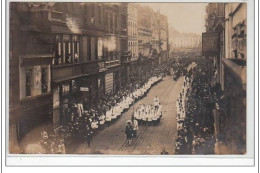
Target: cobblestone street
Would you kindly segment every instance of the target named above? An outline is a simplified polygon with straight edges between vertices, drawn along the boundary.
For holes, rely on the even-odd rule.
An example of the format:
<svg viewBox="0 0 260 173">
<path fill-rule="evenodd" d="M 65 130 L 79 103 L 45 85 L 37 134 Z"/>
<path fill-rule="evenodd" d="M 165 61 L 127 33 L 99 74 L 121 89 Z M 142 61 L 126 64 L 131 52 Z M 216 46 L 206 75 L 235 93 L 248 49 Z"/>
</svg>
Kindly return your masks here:
<svg viewBox="0 0 260 173">
<path fill-rule="evenodd" d="M 131 106 L 129 110 L 122 115 L 122 117 L 113 124 L 103 130 L 98 132 L 93 138 L 93 142 L 90 148 L 87 148 L 87 144 L 83 143 L 79 146 L 75 147 L 75 153 L 82 154 L 90 153 L 91 154 L 133 154 L 160 154 L 161 148 L 164 147 L 170 154 L 174 154 L 174 140 L 176 136 L 177 131 L 176 124 L 176 108 L 175 106 L 177 97 L 181 89 L 183 81 L 183 76 L 177 81 L 173 81 L 171 77 L 165 77 L 164 80 L 152 88 L 147 95 L 147 96 L 135 103 L 135 107 L 143 103 L 148 104 L 148 103 L 152 104 L 154 98 L 157 94 L 163 106 L 163 116 L 159 125 L 155 126 L 139 126 L 138 134 L 136 138 L 132 142 L 130 146 L 128 146 L 125 136 L 124 132 L 126 121 L 130 119 L 133 111 L 133 106 Z"/>
</svg>

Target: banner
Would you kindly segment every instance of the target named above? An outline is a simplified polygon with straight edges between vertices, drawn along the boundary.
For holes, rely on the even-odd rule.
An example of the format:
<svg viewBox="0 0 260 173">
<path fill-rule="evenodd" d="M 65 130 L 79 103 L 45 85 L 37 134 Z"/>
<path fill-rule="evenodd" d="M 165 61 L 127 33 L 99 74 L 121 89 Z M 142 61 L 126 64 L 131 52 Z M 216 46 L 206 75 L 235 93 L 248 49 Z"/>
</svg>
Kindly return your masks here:
<svg viewBox="0 0 260 173">
<path fill-rule="evenodd" d="M 219 36 L 218 32 L 204 32 L 206 33 L 202 33 L 202 55 L 205 56 L 218 56 L 219 54 L 220 49 L 219 46 Z"/>
</svg>

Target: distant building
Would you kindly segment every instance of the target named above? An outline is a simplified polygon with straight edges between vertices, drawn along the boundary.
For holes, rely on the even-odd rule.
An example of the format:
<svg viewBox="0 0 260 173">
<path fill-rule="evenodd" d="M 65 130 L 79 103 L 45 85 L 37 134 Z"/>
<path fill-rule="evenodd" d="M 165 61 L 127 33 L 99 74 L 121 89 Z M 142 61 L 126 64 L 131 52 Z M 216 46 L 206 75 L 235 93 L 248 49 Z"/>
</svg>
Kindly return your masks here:
<svg viewBox="0 0 260 173">
<path fill-rule="evenodd" d="M 164 62 L 168 59 L 169 55 L 169 35 L 168 24 L 168 20 L 167 16 L 163 15 L 164 14 L 157 13 L 157 17 L 159 32 L 159 46 L 160 58 L 159 63 Z"/>
<path fill-rule="evenodd" d="M 181 34 L 177 36 L 175 36 L 175 37 L 171 39 L 171 50 L 174 51 L 175 49 L 192 48 L 200 48 L 201 46 L 201 35 L 193 34 Z"/>
<path fill-rule="evenodd" d="M 172 27 L 170 27 L 169 32 L 170 41 L 171 47 L 171 51 L 174 51 L 179 49 L 194 48 L 200 49 L 201 47 L 202 38 L 200 34 L 190 33 L 181 33 L 176 30 Z"/>
</svg>

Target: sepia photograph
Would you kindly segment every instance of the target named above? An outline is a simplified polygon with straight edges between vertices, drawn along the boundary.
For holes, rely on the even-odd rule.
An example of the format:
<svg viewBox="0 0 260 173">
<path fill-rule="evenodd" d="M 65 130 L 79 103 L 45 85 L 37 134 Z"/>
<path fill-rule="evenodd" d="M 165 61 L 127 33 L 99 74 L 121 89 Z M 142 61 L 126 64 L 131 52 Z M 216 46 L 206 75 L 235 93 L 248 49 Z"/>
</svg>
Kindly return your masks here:
<svg viewBox="0 0 260 173">
<path fill-rule="evenodd" d="M 65 155 L 69 154 L 86 155 L 229 155 L 244 155 L 248 153 L 247 112 L 247 51 L 248 9 L 247 2 L 115 2 L 52 2 L 10 1 L 8 5 L 9 10 L 9 27 L 7 59 L 8 63 L 8 84 L 7 121 L 8 153 L 20 155 Z"/>
</svg>

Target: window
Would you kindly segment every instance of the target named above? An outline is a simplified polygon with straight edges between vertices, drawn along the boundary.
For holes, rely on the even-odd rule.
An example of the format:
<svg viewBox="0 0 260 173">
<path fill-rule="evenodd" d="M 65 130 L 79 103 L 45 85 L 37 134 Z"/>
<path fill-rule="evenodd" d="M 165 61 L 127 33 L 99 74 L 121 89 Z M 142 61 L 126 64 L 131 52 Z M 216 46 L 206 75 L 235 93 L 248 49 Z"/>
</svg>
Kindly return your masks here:
<svg viewBox="0 0 260 173">
<path fill-rule="evenodd" d="M 97 52 L 97 41 L 96 37 L 91 37 L 91 59 L 92 61 L 96 60 L 97 56 L 96 58 Z"/>
<path fill-rule="evenodd" d="M 42 90 L 42 94 L 47 93 L 48 89 L 48 80 L 47 76 L 48 78 L 47 73 L 47 68 L 42 68 L 41 75 L 41 81 L 42 87 L 41 85 Z"/>
<path fill-rule="evenodd" d="M 79 36 L 75 35 L 71 36 L 72 35 L 64 35 L 63 37 L 63 41 L 57 39 L 56 44 L 55 54 L 55 58 L 53 62 L 53 64 L 57 65 L 62 64 L 67 64 L 78 63 L 80 59 L 79 60 L 80 47 Z M 57 38 L 60 38 L 60 36 L 57 36 Z"/>
<path fill-rule="evenodd" d="M 62 87 L 62 94 L 63 96 L 69 93 L 70 91 L 70 85 L 68 84 L 63 84 Z"/>
<path fill-rule="evenodd" d="M 72 62 L 71 49 L 71 36 L 69 35 L 63 35 L 63 52 L 62 50 L 63 55 L 63 59 L 62 63 L 67 63 L 67 64 Z"/>
<path fill-rule="evenodd" d="M 74 80 L 71 81 L 72 92 L 77 92 L 78 91 L 78 87 L 76 81 Z"/>
<path fill-rule="evenodd" d="M 117 21 L 118 17 L 119 16 L 115 15 L 115 20 L 114 18 L 115 22 L 115 27 L 117 30 L 117 25 L 118 25 Z"/>
<path fill-rule="evenodd" d="M 74 61 L 75 63 L 79 63 L 79 42 L 77 41 L 75 41 L 73 47 L 74 45 Z"/>
<path fill-rule="evenodd" d="M 91 38 L 89 37 L 87 37 L 87 44 L 88 42 L 87 47 L 87 56 L 88 58 L 87 57 L 88 61 L 91 61 Z"/>
<path fill-rule="evenodd" d="M 96 5 L 92 4 L 92 9 L 91 10 L 92 14 L 92 18 L 95 19 L 95 6 Z M 95 21 L 96 20 L 93 20 L 93 24 Z"/>
<path fill-rule="evenodd" d="M 127 24 L 125 23 L 127 22 L 126 17 L 125 15 L 121 15 L 121 28 L 124 28 L 125 29 Z"/>
<path fill-rule="evenodd" d="M 110 23 L 110 32 L 113 32 L 113 15 L 109 15 Z"/>
<path fill-rule="evenodd" d="M 62 49 L 61 46 L 61 42 L 59 42 L 61 41 L 57 42 L 57 45 L 55 51 L 55 55 L 54 64 L 57 65 L 62 63 L 62 59 L 61 56 L 62 58 L 61 53 Z"/>
<path fill-rule="evenodd" d="M 68 63 L 66 64 L 72 63 L 71 48 L 71 44 L 72 43 L 68 42 L 63 43 L 65 44 L 65 63 Z"/>
<path fill-rule="evenodd" d="M 26 72 L 26 80 L 25 78 L 26 82 L 26 97 L 31 96 L 32 92 L 31 94 L 32 84 L 32 69 L 27 69 Z"/>
<path fill-rule="evenodd" d="M 108 27 L 108 13 L 109 12 L 105 11 L 105 15 L 103 16 L 107 16 L 106 17 L 104 21 L 105 26 Z"/>
<path fill-rule="evenodd" d="M 101 26 L 102 24 L 102 13 L 101 6 L 98 6 L 98 21 Z"/>
</svg>

